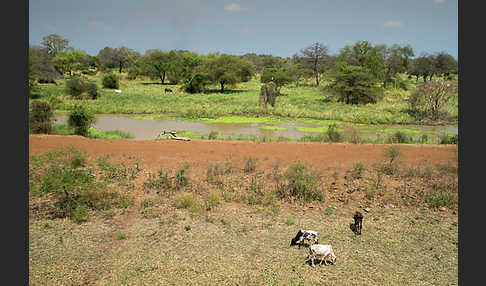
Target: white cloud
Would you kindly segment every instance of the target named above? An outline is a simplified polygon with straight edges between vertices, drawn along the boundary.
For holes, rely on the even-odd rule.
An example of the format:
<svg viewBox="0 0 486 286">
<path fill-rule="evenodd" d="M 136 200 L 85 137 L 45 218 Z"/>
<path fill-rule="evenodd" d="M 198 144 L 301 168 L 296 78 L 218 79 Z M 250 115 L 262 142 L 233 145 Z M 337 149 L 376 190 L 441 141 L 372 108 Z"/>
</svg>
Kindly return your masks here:
<svg viewBox="0 0 486 286">
<path fill-rule="evenodd" d="M 445 2 L 445 0 L 432 0 L 434 4 L 439 4 Z"/>
<path fill-rule="evenodd" d="M 397 20 L 389 20 L 384 23 L 385 28 L 386 27 L 403 27 L 404 25 L 401 21 Z"/>
<path fill-rule="evenodd" d="M 237 12 L 241 11 L 241 9 L 240 4 L 236 3 L 232 3 L 230 4 L 224 5 L 224 10 L 233 12 Z"/>
</svg>

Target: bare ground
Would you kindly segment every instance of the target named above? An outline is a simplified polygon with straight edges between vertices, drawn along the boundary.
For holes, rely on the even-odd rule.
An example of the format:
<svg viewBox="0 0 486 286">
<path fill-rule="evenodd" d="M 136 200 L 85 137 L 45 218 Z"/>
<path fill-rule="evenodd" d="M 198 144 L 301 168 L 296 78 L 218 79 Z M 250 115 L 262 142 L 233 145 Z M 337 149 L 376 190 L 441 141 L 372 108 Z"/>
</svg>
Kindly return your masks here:
<svg viewBox="0 0 486 286">
<path fill-rule="evenodd" d="M 381 206 L 362 202 L 362 194 L 354 193 L 341 200 L 341 193 L 329 194 L 325 203 L 309 205 L 305 207 L 282 203 L 276 212 L 267 207 L 228 202 L 212 211 L 204 213 L 191 213 L 184 209 L 177 209 L 168 203 L 157 206 L 158 215 L 153 217 L 142 216 L 141 198 L 151 197 L 140 187 L 147 174 L 156 172 L 160 167 L 176 169 L 189 162 L 192 179 L 203 176 L 210 163 L 223 161 L 229 157 L 241 162 L 250 157 L 258 158 L 258 169 L 267 169 L 277 162 L 283 168 L 299 161 L 316 169 L 343 173 L 359 161 L 369 166 L 383 162 L 385 150 L 391 146 L 382 144 L 370 145 L 339 143 L 267 143 L 212 141 L 160 141 L 96 140 L 75 136 L 31 135 L 29 139 L 29 154 L 39 155 L 50 151 L 74 147 L 94 159 L 107 155 L 116 162 L 139 162 L 145 174 L 136 181 L 135 201 L 132 207 L 109 218 L 99 213 L 90 214 L 88 222 L 78 225 L 66 219 L 31 219 L 29 225 L 29 285 L 300 285 L 374 285 L 457 285 L 457 210 L 433 211 L 418 206 L 410 207 Z M 288 244 L 299 228 L 316 229 L 321 236 L 321 242 L 332 244 L 339 262 L 334 266 L 311 267 L 306 264 L 307 249 L 290 248 Z M 438 164 L 457 164 L 457 146 L 400 145 L 400 166 L 434 166 Z M 350 229 L 353 212 L 358 209 L 364 212 L 363 235 L 357 237 Z M 125 233 L 126 239 L 117 239 L 117 233 Z M 342 178 L 338 183 L 340 190 L 344 183 Z"/>
</svg>

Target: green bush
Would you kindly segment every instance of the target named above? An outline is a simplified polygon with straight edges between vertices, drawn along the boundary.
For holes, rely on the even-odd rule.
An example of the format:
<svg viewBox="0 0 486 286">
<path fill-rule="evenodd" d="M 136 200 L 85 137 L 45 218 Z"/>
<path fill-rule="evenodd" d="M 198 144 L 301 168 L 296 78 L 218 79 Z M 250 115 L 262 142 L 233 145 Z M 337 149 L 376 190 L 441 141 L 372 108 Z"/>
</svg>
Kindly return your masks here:
<svg viewBox="0 0 486 286">
<path fill-rule="evenodd" d="M 88 136 L 88 130 L 91 124 L 95 123 L 95 118 L 93 114 L 89 112 L 85 106 L 81 104 L 76 104 L 73 109 L 70 113 L 68 119 L 68 126 L 74 129 L 74 133 L 77 135 Z"/>
<path fill-rule="evenodd" d="M 211 82 L 207 74 L 199 73 L 190 79 L 186 80 L 186 81 L 182 86 L 182 87 L 186 92 L 191 93 L 203 93 L 205 89 L 205 86 L 211 83 Z"/>
<path fill-rule="evenodd" d="M 103 76 L 102 80 L 102 84 L 104 88 L 114 89 L 118 89 L 119 87 L 119 79 L 117 75 L 112 73 L 104 76 Z"/>
<path fill-rule="evenodd" d="M 66 92 L 74 98 L 78 99 L 81 98 L 81 94 L 85 91 L 85 86 L 83 80 L 80 79 L 82 78 L 76 77 L 69 79 L 66 82 Z"/>
<path fill-rule="evenodd" d="M 302 204 L 317 200 L 323 202 L 324 200 L 324 191 L 320 188 L 319 179 L 315 172 L 309 170 L 301 163 L 296 163 L 287 170 L 284 175 L 286 182 L 278 184 L 276 193 L 278 197 L 282 199 L 293 200 L 300 202 Z"/>
<path fill-rule="evenodd" d="M 440 144 L 458 144 L 458 135 L 453 135 L 451 136 L 444 134 L 440 136 Z"/>
<path fill-rule="evenodd" d="M 327 137 L 330 142 L 341 142 L 342 140 L 341 132 L 337 131 L 337 126 L 336 124 L 332 124 L 328 126 L 327 135 Z"/>
<path fill-rule="evenodd" d="M 93 99 L 97 99 L 98 98 L 100 94 L 99 93 L 97 84 L 94 82 L 87 82 L 84 84 L 84 88 L 87 93 L 89 97 L 89 98 Z"/>
<path fill-rule="evenodd" d="M 51 106 L 48 102 L 42 101 L 33 101 L 31 105 L 31 109 L 29 113 L 29 128 L 31 133 L 38 134 L 42 133 L 47 134 L 51 133 L 52 129 L 52 118 L 53 114 Z"/>
<path fill-rule="evenodd" d="M 87 81 L 83 80 L 79 77 L 74 77 L 66 81 L 66 92 L 74 98 L 77 99 L 81 99 L 85 97 L 95 99 L 99 97 L 98 87 L 96 83 L 92 81 Z"/>
<path fill-rule="evenodd" d="M 387 142 L 390 143 L 410 143 L 411 139 L 403 132 L 402 131 L 398 131 L 388 138 Z"/>
</svg>

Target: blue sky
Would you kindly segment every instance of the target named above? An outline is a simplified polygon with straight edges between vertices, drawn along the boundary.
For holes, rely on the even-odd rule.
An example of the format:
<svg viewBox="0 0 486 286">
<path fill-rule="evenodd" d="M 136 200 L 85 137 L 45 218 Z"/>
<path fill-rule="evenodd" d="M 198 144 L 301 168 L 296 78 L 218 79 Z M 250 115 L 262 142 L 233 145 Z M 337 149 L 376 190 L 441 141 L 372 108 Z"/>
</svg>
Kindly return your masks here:
<svg viewBox="0 0 486 286">
<path fill-rule="evenodd" d="M 126 46 L 143 54 L 146 50 L 156 48 L 164 50 L 183 49 L 205 54 L 215 52 L 239 55 L 246 53 L 269 54 L 285 57 L 290 56 L 315 42 L 326 44 L 331 54 L 335 54 L 346 45 L 351 45 L 360 40 L 366 40 L 374 44 L 410 44 L 417 56 L 424 52 L 446 52 L 458 59 L 458 0 L 293 0 L 168 0 L 86 0 L 82 1 L 60 0 L 29 0 L 29 44 L 40 45 L 44 36 L 51 34 L 57 34 L 69 40 L 72 47 L 96 56 L 104 46 L 117 47 Z"/>
</svg>

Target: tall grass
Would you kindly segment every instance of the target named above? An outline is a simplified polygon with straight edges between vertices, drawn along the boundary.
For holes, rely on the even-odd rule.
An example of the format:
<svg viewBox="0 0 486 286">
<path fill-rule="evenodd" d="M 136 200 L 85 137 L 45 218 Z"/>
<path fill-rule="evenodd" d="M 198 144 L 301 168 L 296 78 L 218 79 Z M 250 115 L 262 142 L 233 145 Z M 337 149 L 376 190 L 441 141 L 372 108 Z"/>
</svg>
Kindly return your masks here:
<svg viewBox="0 0 486 286">
<path fill-rule="evenodd" d="M 101 89 L 99 97 L 95 100 L 90 100 L 86 102 L 90 110 L 96 113 L 111 114 L 143 114 L 158 113 L 171 114 L 182 117 L 195 119 L 204 118 L 214 118 L 231 115 L 256 116 L 275 116 L 287 118 L 307 118 L 333 120 L 369 124 L 399 124 L 414 123 L 415 119 L 407 112 L 408 107 L 406 99 L 410 92 L 396 89 L 390 89 L 385 92 L 385 99 L 375 104 L 355 106 L 332 102 L 323 101 L 324 96 L 317 86 L 298 86 L 292 85 L 282 88 L 281 93 L 286 96 L 280 96 L 275 107 L 258 108 L 258 99 L 261 83 L 256 79 L 243 83 L 237 88 L 223 94 L 212 90 L 217 90 L 217 86 L 209 87 L 210 91 L 204 94 L 192 94 L 179 92 L 164 94 L 162 90 L 162 86 L 143 79 L 135 80 L 121 80 L 119 85 L 124 94 L 118 95 L 109 89 Z M 53 95 L 61 99 L 56 109 L 67 110 L 73 109 L 73 102 L 64 91 L 63 87 L 65 81 L 61 81 L 61 86 L 43 85 L 39 87 L 40 99 Z M 457 120 L 457 103 L 451 103 L 452 114 L 450 120 Z M 90 76 L 95 81 L 101 86 L 101 76 Z M 180 86 L 176 85 L 174 89 L 179 90 Z"/>
</svg>

